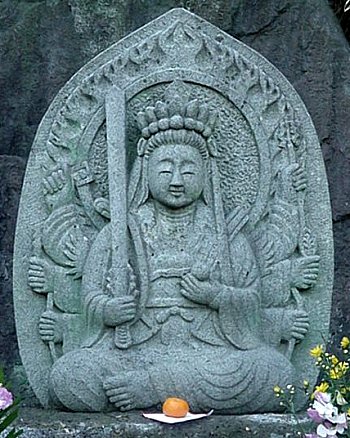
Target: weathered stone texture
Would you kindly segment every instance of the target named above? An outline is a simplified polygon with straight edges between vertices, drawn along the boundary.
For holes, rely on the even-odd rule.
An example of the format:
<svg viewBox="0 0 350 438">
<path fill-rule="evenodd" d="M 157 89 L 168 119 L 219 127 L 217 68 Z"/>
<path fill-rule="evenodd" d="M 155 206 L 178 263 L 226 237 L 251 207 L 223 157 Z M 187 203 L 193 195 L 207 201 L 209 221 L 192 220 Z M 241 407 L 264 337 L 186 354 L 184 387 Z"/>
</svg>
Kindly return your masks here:
<svg viewBox="0 0 350 438">
<path fill-rule="evenodd" d="M 121 37 L 173 7 L 186 7 L 257 50 L 285 74 L 300 94 L 313 118 L 322 146 L 328 174 L 333 209 L 335 241 L 335 285 L 332 330 L 338 340 L 341 332 L 350 332 L 350 306 L 348 297 L 350 274 L 350 174 L 349 160 L 350 156 L 350 90 L 349 47 L 327 3 L 316 0 L 262 0 L 251 2 L 224 0 L 211 1 L 189 0 L 65 0 L 35 1 L 5 0 L 0 3 L 0 85 L 2 100 L 0 111 L 0 127 L 1 181 L 4 188 L 9 177 L 7 155 L 19 156 L 14 173 L 20 181 L 24 172 L 24 160 L 28 155 L 38 124 L 49 104 L 60 88 L 87 60 L 116 41 Z M 5 363 L 11 368 L 18 357 L 13 325 L 11 291 L 11 254 L 17 203 L 5 197 L 6 201 L 1 200 L 1 283 L 0 362 Z M 14 198 L 18 199 L 20 189 L 18 184 L 11 189 Z"/>
<path fill-rule="evenodd" d="M 261 55 L 185 9 L 177 7 L 129 35 L 85 65 L 58 95 L 42 121 L 28 163 L 16 233 L 14 272 L 14 294 L 17 330 L 21 356 L 34 391 L 45 408 L 58 402 L 73 411 L 107 411 L 112 407 L 122 410 L 150 408 L 174 394 L 186 399 L 195 412 L 210 407 L 221 413 L 280 412 L 281 406 L 270 388 L 307 380 L 313 385 L 318 373 L 304 364 L 310 348 L 327 338 L 331 305 L 333 262 L 333 247 L 329 198 L 321 151 L 309 114 L 289 82 Z M 127 382 L 126 395 L 117 401 L 113 395 Z M 141 87 L 132 95 L 127 92 L 139 81 Z M 218 353 L 221 357 L 220 376 L 216 375 Z M 101 345 L 114 345 L 102 352 Z M 205 358 L 205 368 L 196 353 Z M 239 386 L 248 380 L 244 392 Z M 313 307 L 316 298 L 320 308 Z"/>
<path fill-rule="evenodd" d="M 152 422 L 142 417 L 140 412 L 134 412 L 130 414 L 94 414 L 60 413 L 53 411 L 42 411 L 35 409 L 26 409 L 21 412 L 18 424 L 24 430 L 22 438 L 59 438 L 63 437 L 96 438 L 100 437 L 113 438 L 137 438 L 141 437 L 154 438 L 168 437 L 173 438 L 181 437 L 186 438 L 217 438 L 298 438 L 297 432 L 293 432 L 294 420 L 288 415 L 272 415 L 222 416 L 214 416 L 201 420 L 178 425 L 168 425 Z M 301 418 L 300 421 L 306 429 L 310 426 L 307 418 Z"/>
<path fill-rule="evenodd" d="M 321 143 L 327 171 L 333 212 L 335 249 L 335 278 L 333 304 L 333 314 L 331 326 L 333 336 L 338 340 L 341 333 L 347 333 L 350 329 L 348 283 L 350 275 L 349 265 L 350 253 L 349 237 L 350 169 L 349 165 L 350 151 L 350 113 L 348 109 L 350 104 L 350 71 L 348 67 L 350 58 L 349 45 L 326 3 L 317 1 L 300 2 L 278 1 L 271 1 L 260 2 L 263 7 L 254 9 L 248 14 L 241 9 L 233 28 L 235 36 L 253 47 L 265 56 L 286 75 L 303 99 L 312 117 Z"/>
</svg>

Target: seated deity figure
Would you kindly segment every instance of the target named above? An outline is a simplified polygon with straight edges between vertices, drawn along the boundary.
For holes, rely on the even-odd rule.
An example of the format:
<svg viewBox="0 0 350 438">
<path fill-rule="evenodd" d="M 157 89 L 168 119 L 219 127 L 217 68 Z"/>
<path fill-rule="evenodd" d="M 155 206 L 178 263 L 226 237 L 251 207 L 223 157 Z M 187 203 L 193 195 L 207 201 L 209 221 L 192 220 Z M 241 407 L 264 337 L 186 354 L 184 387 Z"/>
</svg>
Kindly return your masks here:
<svg viewBox="0 0 350 438">
<path fill-rule="evenodd" d="M 206 105 L 195 100 L 188 102 L 159 102 L 138 115 L 141 134 L 128 185 L 128 289 L 117 295 L 118 279 L 113 271 L 112 254 L 113 229 L 111 223 L 105 225 L 92 244 L 82 273 L 82 296 L 85 319 L 84 340 L 81 347 L 61 356 L 53 366 L 50 377 L 50 388 L 53 400 L 59 405 L 74 411 L 99 411 L 141 409 L 159 405 L 168 397 L 175 396 L 187 399 L 193 411 L 203 411 L 212 408 L 218 412 L 237 414 L 263 412 L 278 412 L 281 408 L 272 390 L 273 386 L 295 383 L 297 377 L 292 363 L 280 352 L 268 345 L 263 332 L 264 312 L 261 295 L 261 278 L 255 256 L 240 224 L 238 209 L 225 217 L 221 195 L 216 149 L 211 134 L 216 122 Z"/>
</svg>

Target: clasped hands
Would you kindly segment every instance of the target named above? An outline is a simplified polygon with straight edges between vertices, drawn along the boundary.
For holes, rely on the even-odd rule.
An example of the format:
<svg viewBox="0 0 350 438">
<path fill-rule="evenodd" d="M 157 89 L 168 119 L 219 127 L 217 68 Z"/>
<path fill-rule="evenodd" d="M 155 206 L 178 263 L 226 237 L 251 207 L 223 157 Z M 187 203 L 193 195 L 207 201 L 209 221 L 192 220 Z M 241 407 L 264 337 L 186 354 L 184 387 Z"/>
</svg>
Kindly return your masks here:
<svg viewBox="0 0 350 438">
<path fill-rule="evenodd" d="M 190 273 L 184 275 L 180 283 L 182 295 L 188 299 L 199 304 L 208 305 L 211 307 L 216 308 L 214 303 L 215 299 L 218 295 L 222 289 L 222 285 L 218 281 L 207 279 L 203 280 L 199 280 L 194 274 Z"/>
</svg>

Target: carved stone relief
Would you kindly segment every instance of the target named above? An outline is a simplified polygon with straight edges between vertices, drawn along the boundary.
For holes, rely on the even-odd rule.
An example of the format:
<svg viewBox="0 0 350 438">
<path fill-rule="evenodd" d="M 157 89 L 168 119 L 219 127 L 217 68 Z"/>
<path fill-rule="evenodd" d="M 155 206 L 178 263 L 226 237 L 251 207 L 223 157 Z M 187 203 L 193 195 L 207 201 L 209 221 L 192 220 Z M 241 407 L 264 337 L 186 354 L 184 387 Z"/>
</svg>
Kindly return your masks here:
<svg viewBox="0 0 350 438">
<path fill-rule="evenodd" d="M 317 375 L 305 365 L 307 349 L 328 332 L 332 284 L 332 239 L 327 183 L 317 137 L 305 107 L 291 85 L 266 59 L 195 15 L 176 8 L 112 46 L 81 69 L 60 92 L 43 119 L 32 150 L 23 191 L 16 238 L 15 277 L 16 319 L 20 349 L 33 389 L 44 406 L 55 406 L 76 411 L 97 411 L 143 409 L 159 404 L 171 394 L 186 398 L 195 412 L 212 408 L 218 412 L 249 413 L 280 410 L 271 388 L 305 379 L 314 381 Z"/>
</svg>

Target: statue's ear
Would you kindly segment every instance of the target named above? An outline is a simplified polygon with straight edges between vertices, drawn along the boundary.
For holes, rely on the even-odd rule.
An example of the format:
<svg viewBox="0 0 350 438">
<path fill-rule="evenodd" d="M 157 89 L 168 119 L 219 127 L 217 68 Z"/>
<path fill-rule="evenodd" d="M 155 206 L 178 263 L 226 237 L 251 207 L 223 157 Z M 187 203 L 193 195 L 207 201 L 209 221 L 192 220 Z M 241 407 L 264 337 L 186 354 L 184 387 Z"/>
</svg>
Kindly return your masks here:
<svg viewBox="0 0 350 438">
<path fill-rule="evenodd" d="M 209 189 L 207 185 L 207 183 L 204 188 L 202 196 L 203 198 L 204 203 L 207 205 L 209 205 L 210 202 Z"/>
<path fill-rule="evenodd" d="M 94 202 L 94 206 L 97 212 L 104 217 L 108 219 L 110 219 L 110 210 L 109 203 L 108 199 L 101 197 L 99 198 L 97 198 Z"/>
<path fill-rule="evenodd" d="M 220 262 L 217 260 L 216 260 L 212 267 L 210 274 L 210 278 L 214 281 L 222 282 L 222 278 Z"/>
<path fill-rule="evenodd" d="M 211 193 L 211 188 L 210 186 L 208 177 L 206 172 L 205 176 L 205 180 L 204 187 L 202 195 L 203 200 L 206 205 L 210 205 L 211 203 L 212 196 Z"/>
</svg>

